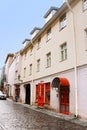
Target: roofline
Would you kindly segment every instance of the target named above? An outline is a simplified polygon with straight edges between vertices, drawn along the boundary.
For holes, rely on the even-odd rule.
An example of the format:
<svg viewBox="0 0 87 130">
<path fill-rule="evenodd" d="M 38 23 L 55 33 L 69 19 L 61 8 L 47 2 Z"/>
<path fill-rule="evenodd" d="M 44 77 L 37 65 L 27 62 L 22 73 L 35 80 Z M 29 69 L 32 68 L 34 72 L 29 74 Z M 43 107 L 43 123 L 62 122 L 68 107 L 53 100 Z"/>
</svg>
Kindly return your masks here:
<svg viewBox="0 0 87 130">
<path fill-rule="evenodd" d="M 15 55 L 13 53 L 9 53 L 6 58 L 5 63 L 5 65 L 9 57 L 13 57 Z"/>
<path fill-rule="evenodd" d="M 34 41 L 46 30 L 49 25 L 53 23 L 53 21 L 54 21 L 64 12 L 66 12 L 64 11 L 68 9 L 68 8 L 67 4 L 64 2 L 57 12 L 56 12 L 52 18 L 47 22 L 35 36 L 32 40 L 30 40 L 29 44 L 27 44 L 25 48 L 24 48 L 20 51 L 21 55 L 29 46 L 31 46 Z M 70 5 L 74 0 L 69 0 Z"/>
<path fill-rule="evenodd" d="M 60 8 L 54 7 L 53 6 L 51 7 L 50 8 L 46 13 L 44 16 L 44 18 L 45 18 L 49 15 L 52 10 L 55 10 L 56 11 Z"/>
</svg>

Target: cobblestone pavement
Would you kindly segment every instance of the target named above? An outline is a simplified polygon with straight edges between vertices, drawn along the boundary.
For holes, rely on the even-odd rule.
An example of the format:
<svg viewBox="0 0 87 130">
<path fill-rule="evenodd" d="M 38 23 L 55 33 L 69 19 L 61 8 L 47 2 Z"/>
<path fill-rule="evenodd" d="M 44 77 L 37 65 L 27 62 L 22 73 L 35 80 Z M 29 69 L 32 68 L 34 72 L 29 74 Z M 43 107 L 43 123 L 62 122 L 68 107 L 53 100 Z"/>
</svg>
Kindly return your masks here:
<svg viewBox="0 0 87 130">
<path fill-rule="evenodd" d="M 87 126 L 82 126 L 79 124 L 71 122 L 67 120 L 61 119 L 57 117 L 52 116 L 41 112 L 39 111 L 40 110 L 36 111 L 25 106 L 18 103 L 16 103 L 8 101 L 4 101 L 0 100 L 0 127 L 1 125 L 0 130 L 87 130 Z"/>
</svg>

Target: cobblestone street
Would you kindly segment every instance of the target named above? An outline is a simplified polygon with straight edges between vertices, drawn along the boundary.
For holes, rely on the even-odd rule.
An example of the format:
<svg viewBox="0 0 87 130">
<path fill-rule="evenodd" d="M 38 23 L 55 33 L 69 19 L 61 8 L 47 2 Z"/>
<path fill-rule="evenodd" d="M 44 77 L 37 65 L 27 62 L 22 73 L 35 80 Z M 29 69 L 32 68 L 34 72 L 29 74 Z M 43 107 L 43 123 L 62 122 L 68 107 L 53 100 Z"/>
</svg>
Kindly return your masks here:
<svg viewBox="0 0 87 130">
<path fill-rule="evenodd" d="M 86 126 L 82 126 L 79 124 L 75 123 L 65 120 L 55 117 L 51 116 L 47 114 L 42 113 L 38 111 L 36 111 L 25 106 L 17 103 L 13 102 L 6 100 L 8 101 L 4 101 L 0 100 L 0 130 L 87 130 L 86 128 L 87 128 Z"/>
</svg>

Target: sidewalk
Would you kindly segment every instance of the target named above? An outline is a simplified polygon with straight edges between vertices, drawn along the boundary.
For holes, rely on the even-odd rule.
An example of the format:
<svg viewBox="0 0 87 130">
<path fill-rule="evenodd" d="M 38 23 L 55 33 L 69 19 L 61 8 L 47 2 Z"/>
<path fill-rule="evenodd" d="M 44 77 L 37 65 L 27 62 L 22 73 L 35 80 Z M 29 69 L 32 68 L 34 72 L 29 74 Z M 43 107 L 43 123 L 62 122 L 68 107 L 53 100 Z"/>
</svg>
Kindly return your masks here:
<svg viewBox="0 0 87 130">
<path fill-rule="evenodd" d="M 41 113 L 45 114 L 56 117 L 57 118 L 64 119 L 62 120 L 70 121 L 70 122 L 78 124 L 82 126 L 87 126 L 87 120 L 83 119 L 80 119 L 75 117 L 71 115 L 65 115 L 60 113 L 54 112 L 50 110 L 38 107 L 39 106 L 32 106 L 27 104 L 23 104 L 18 102 L 14 102 L 15 104 L 19 104 L 24 106 L 25 107 L 26 107 L 35 111 L 41 112 Z M 11 99 L 7 99 L 7 100 L 12 101 Z"/>
</svg>

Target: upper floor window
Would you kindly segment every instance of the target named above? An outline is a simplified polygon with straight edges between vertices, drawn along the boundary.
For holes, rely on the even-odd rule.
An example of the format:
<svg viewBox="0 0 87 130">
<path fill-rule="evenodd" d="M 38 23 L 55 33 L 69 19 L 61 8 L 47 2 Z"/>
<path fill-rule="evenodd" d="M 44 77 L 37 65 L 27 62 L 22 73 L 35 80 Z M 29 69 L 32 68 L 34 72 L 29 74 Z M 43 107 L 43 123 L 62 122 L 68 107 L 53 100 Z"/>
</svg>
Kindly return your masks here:
<svg viewBox="0 0 87 130">
<path fill-rule="evenodd" d="M 39 49 L 41 46 L 41 38 L 38 39 L 37 49 Z"/>
<path fill-rule="evenodd" d="M 86 10 L 87 10 L 87 0 L 83 0 L 83 9 Z"/>
<path fill-rule="evenodd" d="M 51 52 L 50 52 L 46 55 L 47 59 L 47 67 L 50 67 L 51 65 Z"/>
<path fill-rule="evenodd" d="M 51 39 L 51 29 L 50 27 L 47 31 L 47 41 Z"/>
<path fill-rule="evenodd" d="M 68 59 L 67 58 L 67 44 L 65 43 L 60 46 L 61 48 L 61 61 Z"/>
<path fill-rule="evenodd" d="M 40 70 L 40 59 L 38 59 L 37 62 L 37 72 L 41 71 Z"/>
<path fill-rule="evenodd" d="M 16 63 L 20 62 L 19 61 L 19 54 L 16 58 Z"/>
<path fill-rule="evenodd" d="M 33 49 L 33 45 L 30 50 L 30 55 L 32 55 Z"/>
<path fill-rule="evenodd" d="M 66 25 L 66 13 L 64 14 L 60 17 L 60 30 L 64 28 Z"/>
<path fill-rule="evenodd" d="M 26 77 L 26 66 L 24 69 L 24 77 Z"/>
<path fill-rule="evenodd" d="M 15 80 L 17 80 L 18 75 L 18 71 L 16 69 L 15 74 Z"/>
<path fill-rule="evenodd" d="M 87 29 L 85 29 L 85 50 L 87 50 Z"/>
<path fill-rule="evenodd" d="M 24 55 L 24 60 L 26 60 L 27 54 L 27 52 L 25 52 Z"/>
<path fill-rule="evenodd" d="M 30 64 L 30 68 L 29 75 L 32 75 L 32 64 Z"/>
</svg>

